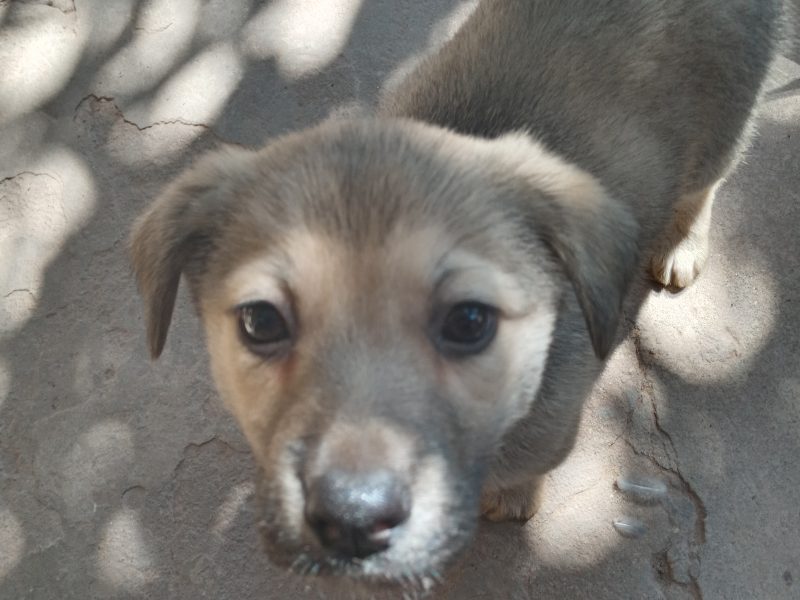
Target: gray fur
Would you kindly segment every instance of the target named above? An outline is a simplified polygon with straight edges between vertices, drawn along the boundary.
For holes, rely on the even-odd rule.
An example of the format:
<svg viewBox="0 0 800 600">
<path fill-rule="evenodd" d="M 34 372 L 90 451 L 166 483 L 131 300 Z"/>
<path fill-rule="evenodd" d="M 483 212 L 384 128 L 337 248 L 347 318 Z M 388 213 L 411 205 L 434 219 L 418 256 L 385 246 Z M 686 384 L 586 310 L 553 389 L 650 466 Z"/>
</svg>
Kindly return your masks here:
<svg viewBox="0 0 800 600">
<path fill-rule="evenodd" d="M 439 52 L 421 63 L 382 103 L 376 118 L 331 122 L 276 140 L 260 151 L 211 154 L 172 185 L 137 222 L 132 238 L 133 261 L 146 307 L 150 350 L 155 358 L 163 350 L 180 276 L 185 275 L 206 325 L 218 386 L 245 430 L 264 475 L 260 487 L 265 504 L 264 535 L 276 560 L 371 580 L 414 580 L 434 573 L 463 547 L 475 524 L 481 494 L 484 511 L 493 518 L 525 518 L 533 514 L 536 478 L 561 462 L 573 445 L 583 403 L 613 346 L 628 284 L 661 233 L 669 227 L 678 199 L 705 189 L 726 176 L 746 141 L 751 117 L 785 26 L 779 0 L 484 0 L 459 32 Z M 533 356 L 493 415 L 481 404 L 443 396 L 430 374 L 436 353 L 413 350 L 406 326 L 391 320 L 393 273 L 381 270 L 380 259 L 396 233 L 433 228 L 510 276 L 555 323 L 545 362 Z M 440 483 L 449 507 L 429 540 L 412 540 L 358 565 L 327 562 L 285 511 L 285 478 L 306 478 L 339 460 L 356 469 L 360 456 L 375 450 L 340 433 L 373 417 L 392 424 L 392 434 L 408 440 L 414 463 L 439 457 L 446 462 Z M 253 418 L 251 403 L 238 396 L 238 375 L 229 351 L 219 347 L 223 297 L 219 284 L 243 264 L 266 254 L 278 258 L 288 274 L 292 272 L 291 237 L 307 230 L 347 259 L 340 286 L 353 297 L 331 305 L 332 324 L 302 334 L 317 337 L 297 351 L 304 378 L 265 392 L 264 412 Z M 411 472 L 410 459 L 375 451 L 369 459 Z M 428 310 L 423 297 L 416 312 Z"/>
<path fill-rule="evenodd" d="M 642 254 L 669 224 L 673 205 L 682 194 L 698 190 L 728 175 L 750 134 L 750 122 L 769 66 L 787 37 L 790 25 L 783 2 L 742 0 L 484 0 L 459 32 L 436 55 L 427 59 L 381 105 L 382 114 L 408 116 L 473 135 L 493 137 L 516 129 L 530 132 L 550 149 L 597 176 L 614 197 L 630 208 L 640 226 L 637 253 Z M 579 421 L 579 409 L 601 367 L 588 352 L 576 318 L 576 308 L 567 301 L 559 321 L 542 387 L 530 414 L 507 435 L 492 474 L 501 489 L 523 478 L 527 468 L 544 472 L 558 464 L 571 449 Z"/>
<path fill-rule="evenodd" d="M 382 114 L 408 116 L 474 135 L 494 137 L 509 131 L 528 130 L 547 147 L 598 177 L 613 195 L 632 207 L 644 223 L 671 205 L 676 194 L 703 188 L 723 176 L 734 156 L 785 28 L 781 1 L 736 0 L 485 0 L 451 41 L 407 78 L 392 96 L 383 101 Z M 658 190 L 650 189 L 659 180 L 664 182 Z M 646 194 L 639 185 L 648 184 Z"/>
</svg>

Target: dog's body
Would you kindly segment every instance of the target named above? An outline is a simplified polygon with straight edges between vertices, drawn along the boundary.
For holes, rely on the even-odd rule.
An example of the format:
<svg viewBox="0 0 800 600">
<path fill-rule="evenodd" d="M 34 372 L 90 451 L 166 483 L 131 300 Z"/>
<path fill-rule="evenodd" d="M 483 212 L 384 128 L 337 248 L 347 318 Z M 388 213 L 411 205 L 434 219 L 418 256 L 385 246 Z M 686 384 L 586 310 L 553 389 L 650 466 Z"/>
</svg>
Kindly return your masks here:
<svg viewBox="0 0 800 600">
<path fill-rule="evenodd" d="M 383 103 L 377 118 L 328 123 L 275 141 L 260 152 L 230 151 L 209 156 L 181 178 L 141 217 L 133 236 L 134 262 L 147 306 L 151 352 L 162 351 L 180 275 L 186 275 L 207 332 L 215 380 L 246 435 L 263 472 L 264 534 L 273 558 L 296 568 L 396 583 L 418 582 L 435 573 L 470 539 L 480 509 L 492 518 L 527 518 L 534 512 L 537 477 L 558 464 L 572 447 L 582 405 L 614 342 L 623 298 L 641 260 L 652 256 L 651 271 L 662 283 L 683 287 L 695 278 L 705 259 L 712 193 L 736 161 L 781 31 L 781 2 L 740 0 L 484 0 L 454 38 L 417 68 Z"/>
<path fill-rule="evenodd" d="M 549 150 L 596 176 L 605 189 L 635 216 L 638 228 L 637 250 L 650 264 L 653 277 L 662 284 L 684 287 L 692 282 L 706 260 L 712 198 L 717 185 L 733 167 L 749 135 L 750 121 L 759 91 L 785 25 L 782 3 L 716 0 L 526 1 L 484 0 L 456 37 L 383 100 L 382 113 L 434 123 L 470 135 L 492 138 L 513 131 L 527 131 Z M 576 327 L 578 308 L 570 301 L 555 332 L 544 383 L 552 382 L 552 389 L 541 391 L 530 418 L 520 422 L 507 439 L 493 473 L 501 472 L 497 486 L 502 489 L 527 465 L 555 466 L 571 448 L 579 414 L 576 403 L 583 402 L 600 367 Z M 530 439 L 542 439 L 545 455 L 530 446 Z M 538 431 L 542 421 L 551 423 L 547 432 Z M 510 509 L 510 513 L 524 517 L 525 510 Z"/>
</svg>

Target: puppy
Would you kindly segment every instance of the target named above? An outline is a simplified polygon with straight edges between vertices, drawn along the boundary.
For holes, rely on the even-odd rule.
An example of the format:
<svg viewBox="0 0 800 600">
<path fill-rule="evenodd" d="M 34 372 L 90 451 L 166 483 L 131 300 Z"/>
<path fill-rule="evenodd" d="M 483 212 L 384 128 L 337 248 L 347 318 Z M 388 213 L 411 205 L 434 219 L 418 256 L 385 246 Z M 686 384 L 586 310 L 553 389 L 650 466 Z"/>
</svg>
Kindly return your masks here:
<svg viewBox="0 0 800 600">
<path fill-rule="evenodd" d="M 374 118 L 336 120 L 275 140 L 260 151 L 226 150 L 208 155 L 174 182 L 137 221 L 132 236 L 133 262 L 144 301 L 151 355 L 162 353 L 180 278 L 184 276 L 206 330 L 214 377 L 222 397 L 241 426 L 260 468 L 260 527 L 272 560 L 300 571 L 376 583 L 427 585 L 469 541 L 481 512 L 492 519 L 528 519 L 535 512 L 539 477 L 562 461 L 573 445 L 582 405 L 615 342 L 622 303 L 633 275 L 647 260 L 656 281 L 679 288 L 691 283 L 706 261 L 712 200 L 746 141 L 751 116 L 782 31 L 782 6 L 778 0 L 484 0 L 457 34 L 384 99 Z"/>
</svg>

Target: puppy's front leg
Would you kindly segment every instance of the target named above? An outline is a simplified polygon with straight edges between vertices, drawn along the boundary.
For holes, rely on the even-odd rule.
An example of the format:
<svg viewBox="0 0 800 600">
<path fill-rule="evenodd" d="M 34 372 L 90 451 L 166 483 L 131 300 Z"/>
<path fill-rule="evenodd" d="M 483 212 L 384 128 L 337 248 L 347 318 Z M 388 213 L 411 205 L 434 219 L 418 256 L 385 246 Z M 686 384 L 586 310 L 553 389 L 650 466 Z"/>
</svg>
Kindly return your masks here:
<svg viewBox="0 0 800 600">
<path fill-rule="evenodd" d="M 672 286 L 676 288 L 685 288 L 693 282 L 702 270 L 708 255 L 712 205 L 716 191 L 720 184 L 720 180 L 712 185 L 699 191 L 685 194 L 678 202 L 672 222 L 655 248 L 650 265 L 651 272 L 656 281 L 665 286 Z"/>
<path fill-rule="evenodd" d="M 503 489 L 494 488 L 490 489 L 484 489 L 481 498 L 481 513 L 488 519 L 495 522 L 511 520 L 526 521 L 533 517 L 540 507 L 542 494 L 542 476 L 534 476 L 533 478 L 519 485 Z"/>
</svg>

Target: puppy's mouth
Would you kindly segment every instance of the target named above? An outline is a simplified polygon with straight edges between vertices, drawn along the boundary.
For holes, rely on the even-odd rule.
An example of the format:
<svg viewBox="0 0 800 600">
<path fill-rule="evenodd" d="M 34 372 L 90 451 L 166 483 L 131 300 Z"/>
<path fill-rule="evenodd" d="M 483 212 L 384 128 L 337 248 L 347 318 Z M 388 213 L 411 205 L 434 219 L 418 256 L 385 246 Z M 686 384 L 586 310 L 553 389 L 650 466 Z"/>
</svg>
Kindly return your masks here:
<svg viewBox="0 0 800 600">
<path fill-rule="evenodd" d="M 401 559 L 389 551 L 363 558 L 332 555 L 308 545 L 298 548 L 278 547 L 275 543 L 275 533 L 266 530 L 266 522 L 262 521 L 259 525 L 267 553 L 273 562 L 300 576 L 318 578 L 325 581 L 346 580 L 360 584 L 364 589 L 378 592 L 384 590 L 396 591 L 399 587 L 408 597 L 426 593 L 443 580 L 443 572 L 460 554 L 473 533 L 470 528 L 460 528 L 458 536 L 449 536 L 447 543 L 433 541 L 426 556 L 422 553 L 411 561 Z"/>
<path fill-rule="evenodd" d="M 316 577 L 322 579 L 344 579 L 357 582 L 367 588 L 373 588 L 377 590 L 402 588 L 407 592 L 426 592 L 442 580 L 442 569 L 448 565 L 450 561 L 446 559 L 440 564 L 434 565 L 405 564 L 393 560 L 388 556 L 374 556 L 363 558 L 334 556 L 309 551 L 297 553 L 291 561 L 285 561 L 282 565 L 295 574 L 305 577 Z M 274 553 L 269 553 L 275 561 Z"/>
<path fill-rule="evenodd" d="M 391 478 L 372 476 L 369 490 L 359 489 L 359 482 L 347 481 L 343 495 L 334 490 L 327 494 L 328 505 L 321 510 L 314 490 L 306 491 L 302 507 L 287 505 L 287 499 L 267 475 L 262 475 L 257 496 L 259 514 L 264 517 L 257 523 L 265 549 L 272 562 L 299 575 L 353 581 L 372 589 L 401 588 L 412 595 L 426 592 L 442 579 L 442 573 L 460 554 L 472 537 L 478 521 L 478 504 L 476 494 L 446 488 L 443 477 L 432 466 L 426 475 L 424 467 L 409 489 L 409 501 L 404 505 L 402 495 L 393 488 Z"/>
</svg>

